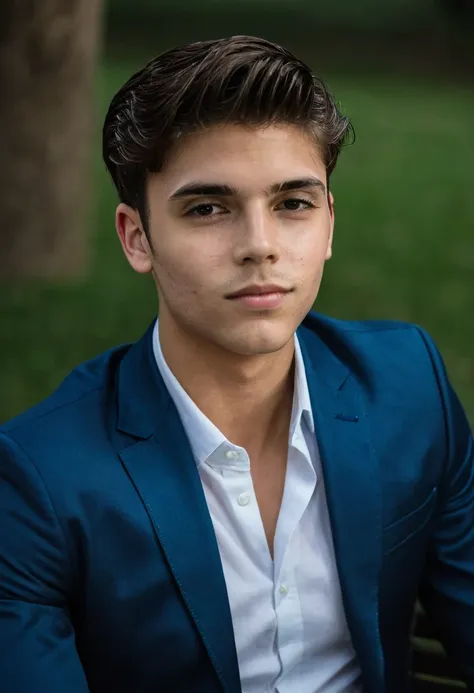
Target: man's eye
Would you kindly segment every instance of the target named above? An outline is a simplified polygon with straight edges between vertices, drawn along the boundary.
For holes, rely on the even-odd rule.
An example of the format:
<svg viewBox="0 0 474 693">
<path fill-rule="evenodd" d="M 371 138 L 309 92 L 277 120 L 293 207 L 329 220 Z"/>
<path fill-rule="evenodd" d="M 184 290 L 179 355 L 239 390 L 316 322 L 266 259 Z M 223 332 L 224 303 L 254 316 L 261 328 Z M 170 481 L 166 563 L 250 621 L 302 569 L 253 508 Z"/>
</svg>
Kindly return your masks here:
<svg viewBox="0 0 474 693">
<path fill-rule="evenodd" d="M 290 198 L 285 200 L 281 203 L 287 211 L 299 211 L 301 210 L 315 208 L 315 205 L 311 201 L 301 198 Z"/>
<path fill-rule="evenodd" d="M 213 216 L 216 210 L 217 209 L 224 210 L 221 206 L 214 203 L 202 203 L 197 205 L 186 212 L 186 216 L 206 217 Z"/>
</svg>

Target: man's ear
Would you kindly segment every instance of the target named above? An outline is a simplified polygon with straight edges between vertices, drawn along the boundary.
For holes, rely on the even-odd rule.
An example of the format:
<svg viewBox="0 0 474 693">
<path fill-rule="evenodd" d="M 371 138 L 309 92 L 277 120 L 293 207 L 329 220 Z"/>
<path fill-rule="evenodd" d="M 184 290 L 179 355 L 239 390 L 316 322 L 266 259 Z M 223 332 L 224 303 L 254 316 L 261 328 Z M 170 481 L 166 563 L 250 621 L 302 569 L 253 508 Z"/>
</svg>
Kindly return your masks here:
<svg viewBox="0 0 474 693">
<path fill-rule="evenodd" d="M 152 269 L 152 252 L 147 238 L 138 212 L 124 203 L 120 203 L 116 209 L 115 220 L 116 229 L 125 255 L 129 263 L 136 272 L 141 273 L 149 273 Z"/>
<path fill-rule="evenodd" d="M 334 197 L 332 193 L 328 191 L 328 201 L 330 220 L 330 231 L 328 239 L 328 244 L 325 259 L 328 260 L 332 257 L 332 249 L 334 229 L 335 220 L 334 203 Z"/>
</svg>

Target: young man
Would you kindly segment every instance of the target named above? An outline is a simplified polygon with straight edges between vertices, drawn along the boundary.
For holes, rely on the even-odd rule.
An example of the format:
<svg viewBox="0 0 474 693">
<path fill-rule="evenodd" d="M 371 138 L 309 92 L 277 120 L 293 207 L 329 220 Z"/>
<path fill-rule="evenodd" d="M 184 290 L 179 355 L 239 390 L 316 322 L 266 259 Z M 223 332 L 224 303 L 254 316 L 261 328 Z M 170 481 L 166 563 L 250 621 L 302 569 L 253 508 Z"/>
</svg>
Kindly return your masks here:
<svg viewBox="0 0 474 693">
<path fill-rule="evenodd" d="M 335 208 L 328 181 L 350 125 L 308 67 L 283 48 L 258 38 L 236 37 L 185 46 L 163 54 L 132 77 L 112 100 L 103 129 L 103 155 L 120 197 L 115 224 L 125 254 L 134 271 L 153 274 L 159 299 L 159 317 L 137 344 L 116 348 L 77 368 L 47 401 L 3 427 L 0 434 L 0 688 L 2 693 L 265 693 L 403 693 L 409 690 L 410 630 L 415 602 L 419 596 L 469 683 L 474 687 L 474 439 L 432 340 L 417 326 L 388 322 L 343 322 L 310 312 L 332 247 Z"/>
</svg>

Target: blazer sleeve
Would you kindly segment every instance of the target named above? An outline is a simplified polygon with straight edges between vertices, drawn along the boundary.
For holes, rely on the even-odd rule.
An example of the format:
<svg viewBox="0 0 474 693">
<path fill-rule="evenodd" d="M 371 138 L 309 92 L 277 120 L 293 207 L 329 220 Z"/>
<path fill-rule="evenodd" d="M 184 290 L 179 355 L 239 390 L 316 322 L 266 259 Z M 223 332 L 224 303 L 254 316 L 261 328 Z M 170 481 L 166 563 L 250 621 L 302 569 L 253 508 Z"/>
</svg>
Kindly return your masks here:
<svg viewBox="0 0 474 693">
<path fill-rule="evenodd" d="M 439 509 L 420 594 L 420 600 L 438 632 L 441 640 L 453 662 L 457 663 L 470 689 L 474 690 L 474 451 L 473 436 L 466 416 L 458 398 L 450 385 L 442 359 L 429 336 L 420 331 L 430 355 L 442 400 L 446 435 L 445 460 L 442 482 L 440 486 Z"/>
<path fill-rule="evenodd" d="M 72 579 L 67 548 L 58 519 L 40 475 L 31 461 L 13 440 L 0 432 L 0 693 L 37 693 L 43 691 L 50 693 L 88 693 L 86 678 L 75 645 L 74 632 L 68 612 L 67 595 Z"/>
</svg>

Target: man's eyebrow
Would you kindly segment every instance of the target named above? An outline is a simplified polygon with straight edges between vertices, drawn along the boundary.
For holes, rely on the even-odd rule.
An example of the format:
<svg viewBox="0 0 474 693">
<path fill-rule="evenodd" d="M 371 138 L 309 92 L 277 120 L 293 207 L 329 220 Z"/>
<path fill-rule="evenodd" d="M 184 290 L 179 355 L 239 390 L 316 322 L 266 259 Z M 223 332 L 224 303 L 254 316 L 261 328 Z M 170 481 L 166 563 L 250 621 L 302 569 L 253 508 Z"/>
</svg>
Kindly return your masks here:
<svg viewBox="0 0 474 693">
<path fill-rule="evenodd" d="M 227 185 L 215 183 L 192 182 L 179 188 L 170 196 L 170 200 L 193 196 L 234 196 L 238 194 L 238 190 Z M 271 194 L 275 194 L 295 190 L 313 188 L 318 188 L 326 194 L 326 187 L 320 179 L 313 177 L 288 180 L 272 184 L 266 193 Z"/>
<path fill-rule="evenodd" d="M 309 178 L 296 179 L 284 181 L 280 183 L 276 183 L 271 186 L 269 192 L 273 194 L 295 190 L 309 188 L 319 188 L 326 194 L 326 187 L 322 181 L 315 177 L 307 177 Z"/>
<path fill-rule="evenodd" d="M 215 183 L 208 183 L 192 182 L 181 187 L 174 192 L 170 197 L 171 200 L 192 196 L 229 196 L 236 195 L 237 191 L 229 186 Z"/>
</svg>

